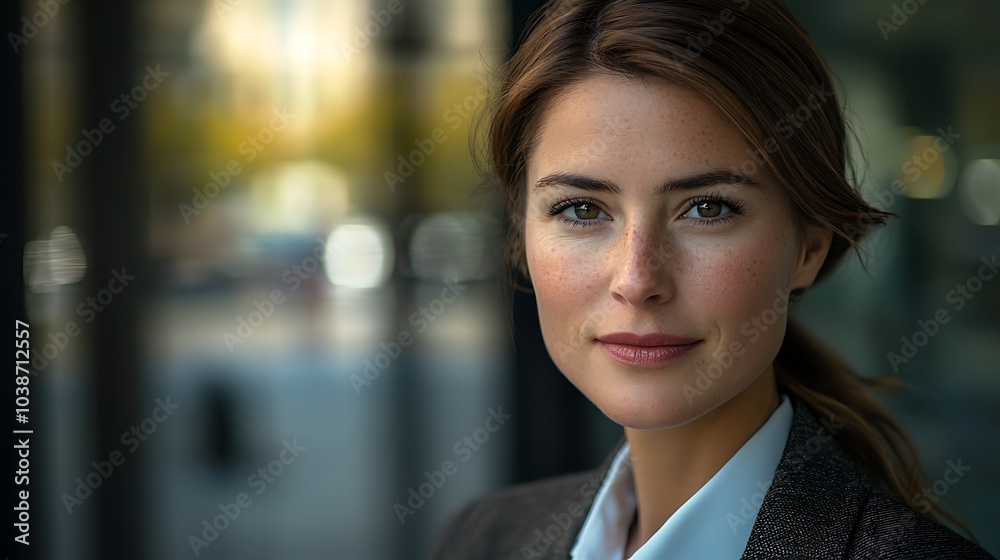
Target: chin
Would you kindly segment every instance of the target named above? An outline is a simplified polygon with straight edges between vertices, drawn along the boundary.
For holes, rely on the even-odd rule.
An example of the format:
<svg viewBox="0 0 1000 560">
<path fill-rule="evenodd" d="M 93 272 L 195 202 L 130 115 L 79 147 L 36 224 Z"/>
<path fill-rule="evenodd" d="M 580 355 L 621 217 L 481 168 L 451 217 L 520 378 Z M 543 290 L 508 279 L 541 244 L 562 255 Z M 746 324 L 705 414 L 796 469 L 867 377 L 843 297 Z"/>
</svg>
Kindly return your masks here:
<svg viewBox="0 0 1000 560">
<path fill-rule="evenodd" d="M 706 393 L 689 398 L 680 388 L 648 388 L 637 387 L 605 391 L 600 391 L 596 394 L 585 394 L 607 417 L 621 426 L 636 429 L 662 429 L 678 427 L 699 418 L 720 404 L 713 396 Z"/>
</svg>

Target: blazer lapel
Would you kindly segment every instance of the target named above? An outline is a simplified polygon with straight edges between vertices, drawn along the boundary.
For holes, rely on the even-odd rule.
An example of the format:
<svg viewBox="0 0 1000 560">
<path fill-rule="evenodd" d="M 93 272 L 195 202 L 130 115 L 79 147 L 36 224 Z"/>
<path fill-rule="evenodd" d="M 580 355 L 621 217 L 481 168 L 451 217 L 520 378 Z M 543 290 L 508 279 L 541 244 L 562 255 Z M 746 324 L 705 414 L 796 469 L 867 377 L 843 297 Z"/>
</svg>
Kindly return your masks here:
<svg viewBox="0 0 1000 560">
<path fill-rule="evenodd" d="M 857 517 L 871 494 L 872 486 L 868 479 L 833 440 L 833 433 L 842 428 L 835 418 L 818 420 L 806 405 L 793 398 L 795 412 L 787 443 L 771 486 L 762 502 L 742 560 L 761 560 L 782 557 L 793 552 L 799 557 L 820 558 L 843 557 L 857 524 Z"/>
</svg>

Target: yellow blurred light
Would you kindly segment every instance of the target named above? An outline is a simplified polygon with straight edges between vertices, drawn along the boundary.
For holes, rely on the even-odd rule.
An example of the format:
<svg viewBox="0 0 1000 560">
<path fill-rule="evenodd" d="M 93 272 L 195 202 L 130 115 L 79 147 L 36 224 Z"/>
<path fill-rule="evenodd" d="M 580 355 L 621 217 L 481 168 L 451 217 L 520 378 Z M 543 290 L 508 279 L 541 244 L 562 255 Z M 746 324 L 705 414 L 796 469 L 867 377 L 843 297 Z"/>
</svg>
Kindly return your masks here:
<svg viewBox="0 0 1000 560">
<path fill-rule="evenodd" d="M 966 213 L 971 221 L 980 225 L 1000 225 L 1000 159 L 978 159 L 968 163 L 963 173 L 963 177 L 959 190 L 961 201 Z"/>
<path fill-rule="evenodd" d="M 292 0 L 277 2 L 266 0 L 241 0 L 236 6 L 221 2 L 208 2 L 199 26 L 193 36 L 193 51 L 209 70 L 220 77 L 214 82 L 218 99 L 249 114 L 260 110 L 264 116 L 274 107 L 284 107 L 296 116 L 286 135 L 290 141 L 301 142 L 311 137 L 318 116 L 356 106 L 365 89 L 359 86 L 369 68 L 364 62 L 371 57 L 373 49 L 360 49 L 356 56 L 345 56 L 344 47 L 350 44 L 354 31 L 371 17 L 363 4 L 317 0 Z"/>
<path fill-rule="evenodd" d="M 903 186 L 903 193 L 906 197 L 921 199 L 931 199 L 942 198 L 950 192 L 955 182 L 955 159 L 951 151 L 951 146 L 938 136 L 924 135 L 915 135 L 908 138 L 907 155 L 901 169 L 902 175 L 899 179 Z"/>
<path fill-rule="evenodd" d="M 256 173 L 250 180 L 250 197 L 253 213 L 250 222 L 256 231 L 291 232 L 311 235 L 315 232 L 327 231 L 330 224 L 338 222 L 346 214 L 349 202 L 349 186 L 344 172 L 324 162 L 315 160 L 284 162 Z"/>
</svg>

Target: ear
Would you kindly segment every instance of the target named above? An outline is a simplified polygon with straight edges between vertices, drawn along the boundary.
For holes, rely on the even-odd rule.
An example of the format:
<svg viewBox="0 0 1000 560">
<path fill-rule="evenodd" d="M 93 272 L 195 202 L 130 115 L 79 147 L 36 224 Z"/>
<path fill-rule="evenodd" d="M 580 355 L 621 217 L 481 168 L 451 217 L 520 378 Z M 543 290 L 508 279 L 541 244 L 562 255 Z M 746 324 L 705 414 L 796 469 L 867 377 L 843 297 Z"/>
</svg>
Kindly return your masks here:
<svg viewBox="0 0 1000 560">
<path fill-rule="evenodd" d="M 810 287 L 814 282 L 819 271 L 824 263 L 832 243 L 833 231 L 827 228 L 819 226 L 806 226 L 803 237 L 800 242 L 796 262 L 796 266 L 791 277 L 789 286 L 791 290 L 804 289 Z"/>
</svg>

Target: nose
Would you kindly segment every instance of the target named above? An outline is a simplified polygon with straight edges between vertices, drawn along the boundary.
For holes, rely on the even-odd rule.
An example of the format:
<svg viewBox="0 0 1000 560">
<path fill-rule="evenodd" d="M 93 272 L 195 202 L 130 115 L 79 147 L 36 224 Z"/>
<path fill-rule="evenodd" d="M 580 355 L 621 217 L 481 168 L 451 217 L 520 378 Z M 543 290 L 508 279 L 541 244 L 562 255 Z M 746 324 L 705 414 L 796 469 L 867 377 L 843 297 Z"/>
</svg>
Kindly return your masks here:
<svg viewBox="0 0 1000 560">
<path fill-rule="evenodd" d="M 657 224 L 642 225 L 636 224 L 625 230 L 618 248 L 618 258 L 610 258 L 615 269 L 610 286 L 611 296 L 620 303 L 635 307 L 665 303 L 673 298 L 675 290 L 673 270 L 675 266 L 669 239 L 665 239 Z"/>
</svg>

